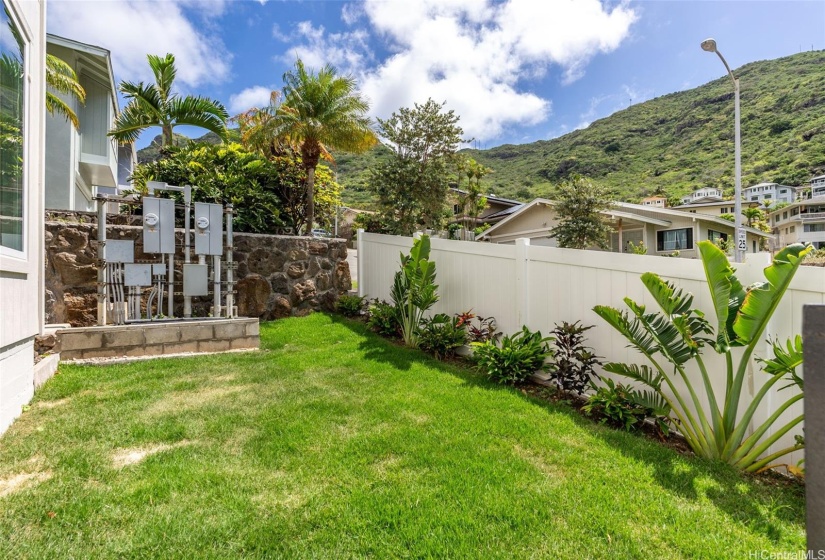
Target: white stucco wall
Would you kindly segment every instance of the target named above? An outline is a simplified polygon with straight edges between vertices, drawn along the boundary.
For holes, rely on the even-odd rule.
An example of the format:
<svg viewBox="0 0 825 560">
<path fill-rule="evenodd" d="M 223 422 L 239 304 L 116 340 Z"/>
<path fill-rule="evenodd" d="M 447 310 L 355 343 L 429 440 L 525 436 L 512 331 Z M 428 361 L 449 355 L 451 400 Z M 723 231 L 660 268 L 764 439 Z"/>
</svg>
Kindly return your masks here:
<svg viewBox="0 0 825 560">
<path fill-rule="evenodd" d="M 42 330 L 43 314 L 43 211 L 45 128 L 45 1 L 2 0 L 4 4 L 17 22 L 28 45 L 27 61 L 26 102 L 24 129 L 24 182 L 25 186 L 24 235 L 24 251 L 3 251 L 0 255 L 0 434 L 4 431 L 19 414 L 32 395 L 34 387 L 33 338 Z"/>
</svg>

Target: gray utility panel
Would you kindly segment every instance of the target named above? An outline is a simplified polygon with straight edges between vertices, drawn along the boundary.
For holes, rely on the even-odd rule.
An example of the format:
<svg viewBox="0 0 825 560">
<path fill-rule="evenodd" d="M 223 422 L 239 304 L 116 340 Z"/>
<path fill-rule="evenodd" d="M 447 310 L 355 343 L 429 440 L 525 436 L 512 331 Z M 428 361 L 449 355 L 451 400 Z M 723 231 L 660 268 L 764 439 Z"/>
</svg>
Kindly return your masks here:
<svg viewBox="0 0 825 560">
<path fill-rule="evenodd" d="M 143 197 L 143 231 L 144 253 L 161 254 L 175 254 L 175 209 L 173 200 L 153 197 Z"/>
<path fill-rule="evenodd" d="M 152 286 L 151 272 L 152 264 L 126 264 L 124 267 L 124 286 Z"/>
<path fill-rule="evenodd" d="M 134 240 L 105 240 L 103 248 L 103 258 L 110 263 L 134 263 Z"/>
<path fill-rule="evenodd" d="M 195 253 L 199 255 L 222 255 L 223 249 L 223 207 L 218 204 L 201 203 L 197 202 L 194 204 L 195 218 L 195 226 L 194 230 L 195 244 Z"/>
<path fill-rule="evenodd" d="M 203 296 L 208 295 L 208 267 L 204 264 L 183 264 L 183 292 L 184 296 Z"/>
</svg>

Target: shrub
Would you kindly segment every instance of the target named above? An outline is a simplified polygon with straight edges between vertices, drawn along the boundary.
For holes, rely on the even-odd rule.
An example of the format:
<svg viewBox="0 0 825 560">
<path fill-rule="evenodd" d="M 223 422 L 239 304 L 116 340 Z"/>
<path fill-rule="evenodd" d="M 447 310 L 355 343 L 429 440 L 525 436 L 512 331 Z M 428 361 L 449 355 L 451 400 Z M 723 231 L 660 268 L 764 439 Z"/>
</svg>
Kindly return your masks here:
<svg viewBox="0 0 825 560">
<path fill-rule="evenodd" d="M 364 306 L 365 298 L 364 296 L 350 295 L 341 295 L 336 303 L 336 310 L 343 315 L 347 317 L 353 317 L 358 316 L 362 313 Z"/>
<path fill-rule="evenodd" d="M 610 378 L 604 378 L 605 386 L 600 387 L 596 393 L 592 395 L 582 409 L 588 416 L 596 415 L 600 417 L 600 423 L 608 424 L 629 431 L 638 429 L 647 418 L 653 418 L 661 434 L 665 436 L 669 434 L 669 420 L 670 408 L 661 398 L 656 407 L 651 405 L 650 401 L 651 394 L 641 393 L 631 387 L 620 384 L 616 385 Z"/>
<path fill-rule="evenodd" d="M 391 296 L 395 309 L 402 338 L 407 346 L 418 347 L 418 337 L 424 313 L 438 301 L 436 279 L 436 264 L 429 259 L 430 251 L 430 239 L 428 235 L 424 235 L 415 240 L 408 256 L 401 254 L 400 270 L 396 272 L 391 290 Z"/>
<path fill-rule="evenodd" d="M 647 255 L 647 249 L 644 244 L 644 242 L 640 242 L 637 246 L 633 241 L 628 241 L 627 249 L 626 253 L 641 255 Z"/>
<path fill-rule="evenodd" d="M 592 384 L 592 377 L 599 377 L 593 368 L 600 363 L 592 348 L 584 345 L 585 339 L 584 332 L 594 327 L 594 325 L 582 326 L 579 320 L 574 323 L 564 322 L 560 325 L 556 324 L 552 333 L 555 339 L 555 363 L 556 369 L 552 377 L 560 389 L 578 394 L 582 394 L 586 387 Z"/>
<path fill-rule="evenodd" d="M 369 328 L 378 334 L 387 337 L 395 337 L 399 335 L 399 324 L 395 307 L 386 302 L 375 299 L 368 305 L 368 317 L 367 324 Z"/>
<path fill-rule="evenodd" d="M 802 441 L 761 458 L 781 437 L 804 421 L 804 413 L 788 421 L 780 420 L 781 413 L 803 398 L 803 384 L 795 369 L 802 364 L 802 339 L 791 340 L 784 346 L 778 341 L 768 341 L 774 357 L 761 361 L 766 379 L 743 412 L 739 409 L 754 350 L 764 345 L 763 334 L 801 263 L 812 248 L 798 244 L 787 246 L 777 253 L 771 265 L 764 270 L 766 281 L 743 287 L 724 253 L 710 241 L 701 241 L 698 245 L 717 321 L 715 329 L 700 310 L 693 308 L 693 296 L 653 273 L 646 273 L 640 278 L 662 311 L 650 311 L 629 298 L 624 300 L 631 312 L 598 305 L 593 310 L 619 332 L 649 361 L 651 366 L 611 362 L 604 365 L 605 371 L 626 377 L 647 386 L 667 403 L 678 420 L 679 430 L 697 455 L 722 461 L 749 472 L 770 468 L 772 461 L 804 447 Z M 763 421 L 756 414 L 771 387 L 783 379 L 800 391 L 776 407 L 776 412 Z M 721 371 L 707 368 L 702 355 L 708 347 L 725 356 L 727 367 Z M 686 372 L 688 362 L 695 362 L 701 376 L 701 386 L 694 387 Z M 725 376 L 724 393 L 717 394 L 713 386 L 712 375 Z M 742 351 L 734 353 L 732 347 L 741 347 Z M 750 436 L 746 433 L 750 425 L 754 428 Z M 699 396 L 704 388 L 704 399 Z M 678 380 L 685 389 L 676 385 Z"/>
<path fill-rule="evenodd" d="M 553 354 L 548 343 L 553 340 L 551 337 L 543 338 L 540 332 L 531 332 L 525 325 L 520 332 L 510 336 L 502 337 L 500 345 L 496 338 L 483 343 L 477 342 L 472 343 L 474 349 L 474 359 L 478 362 L 478 367 L 494 380 L 504 384 L 518 384 L 523 382 L 538 370 L 548 371 L 554 366 L 545 363 L 545 359 Z"/>
<path fill-rule="evenodd" d="M 445 314 L 441 313 L 423 321 L 419 336 L 419 347 L 423 350 L 432 354 L 438 359 L 454 356 L 456 349 L 467 343 L 467 333 L 458 316 L 452 318 Z"/>
<path fill-rule="evenodd" d="M 466 328 L 469 342 L 486 342 L 498 337 L 502 334 L 496 332 L 497 326 L 496 321 L 494 317 L 483 317 L 474 315 L 471 311 L 456 315 L 460 324 Z M 472 323 L 474 318 L 477 324 Z"/>
</svg>

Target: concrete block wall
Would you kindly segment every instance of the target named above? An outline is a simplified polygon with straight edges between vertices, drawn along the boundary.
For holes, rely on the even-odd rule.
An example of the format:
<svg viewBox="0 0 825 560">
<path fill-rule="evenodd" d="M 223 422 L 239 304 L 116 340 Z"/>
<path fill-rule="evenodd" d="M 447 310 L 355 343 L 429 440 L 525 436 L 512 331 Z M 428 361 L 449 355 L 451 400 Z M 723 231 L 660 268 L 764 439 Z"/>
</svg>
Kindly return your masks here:
<svg viewBox="0 0 825 560">
<path fill-rule="evenodd" d="M 220 352 L 239 349 L 256 349 L 260 347 L 258 318 L 239 318 L 174 322 L 135 324 L 119 326 L 85 327 L 57 330 L 59 340 L 61 361 L 82 359 L 157 356 L 186 353 Z"/>
<path fill-rule="evenodd" d="M 34 347 L 34 338 L 32 337 L 0 349 L 0 364 L 2 364 L 2 375 L 0 375 L 0 424 L 0 433 L 1 435 L 22 412 L 22 407 L 30 401 L 34 393 L 34 385 L 32 375 L 32 367 Z"/>
</svg>

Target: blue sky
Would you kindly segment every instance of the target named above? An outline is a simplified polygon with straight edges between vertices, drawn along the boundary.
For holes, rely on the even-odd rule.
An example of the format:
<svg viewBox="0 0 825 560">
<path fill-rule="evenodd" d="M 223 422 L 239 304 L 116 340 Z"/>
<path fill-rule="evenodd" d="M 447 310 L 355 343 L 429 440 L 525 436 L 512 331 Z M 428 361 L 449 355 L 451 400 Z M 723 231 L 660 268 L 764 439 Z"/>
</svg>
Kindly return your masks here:
<svg viewBox="0 0 825 560">
<path fill-rule="evenodd" d="M 387 117 L 392 111 L 432 97 L 458 112 L 467 137 L 473 137 L 480 148 L 557 137 L 628 106 L 664 94 L 697 86 L 724 75 L 724 67 L 715 55 L 700 50 L 699 42 L 713 36 L 733 69 L 752 61 L 788 56 L 802 50 L 825 49 L 825 1 L 686 1 L 510 0 L 367 0 L 362 2 L 255 0 L 127 0 L 49 0 L 47 15 L 49 32 L 111 50 L 117 80 L 150 80 L 145 54 L 173 52 L 178 60 L 179 91 L 219 99 L 234 113 L 266 102 L 269 91 L 282 87 L 282 76 L 300 56 L 310 67 L 332 62 L 341 72 L 353 74 L 372 104 L 372 116 Z M 138 147 L 145 146 L 159 130 L 151 130 L 142 136 Z M 202 130 L 180 130 L 193 137 Z"/>
</svg>

